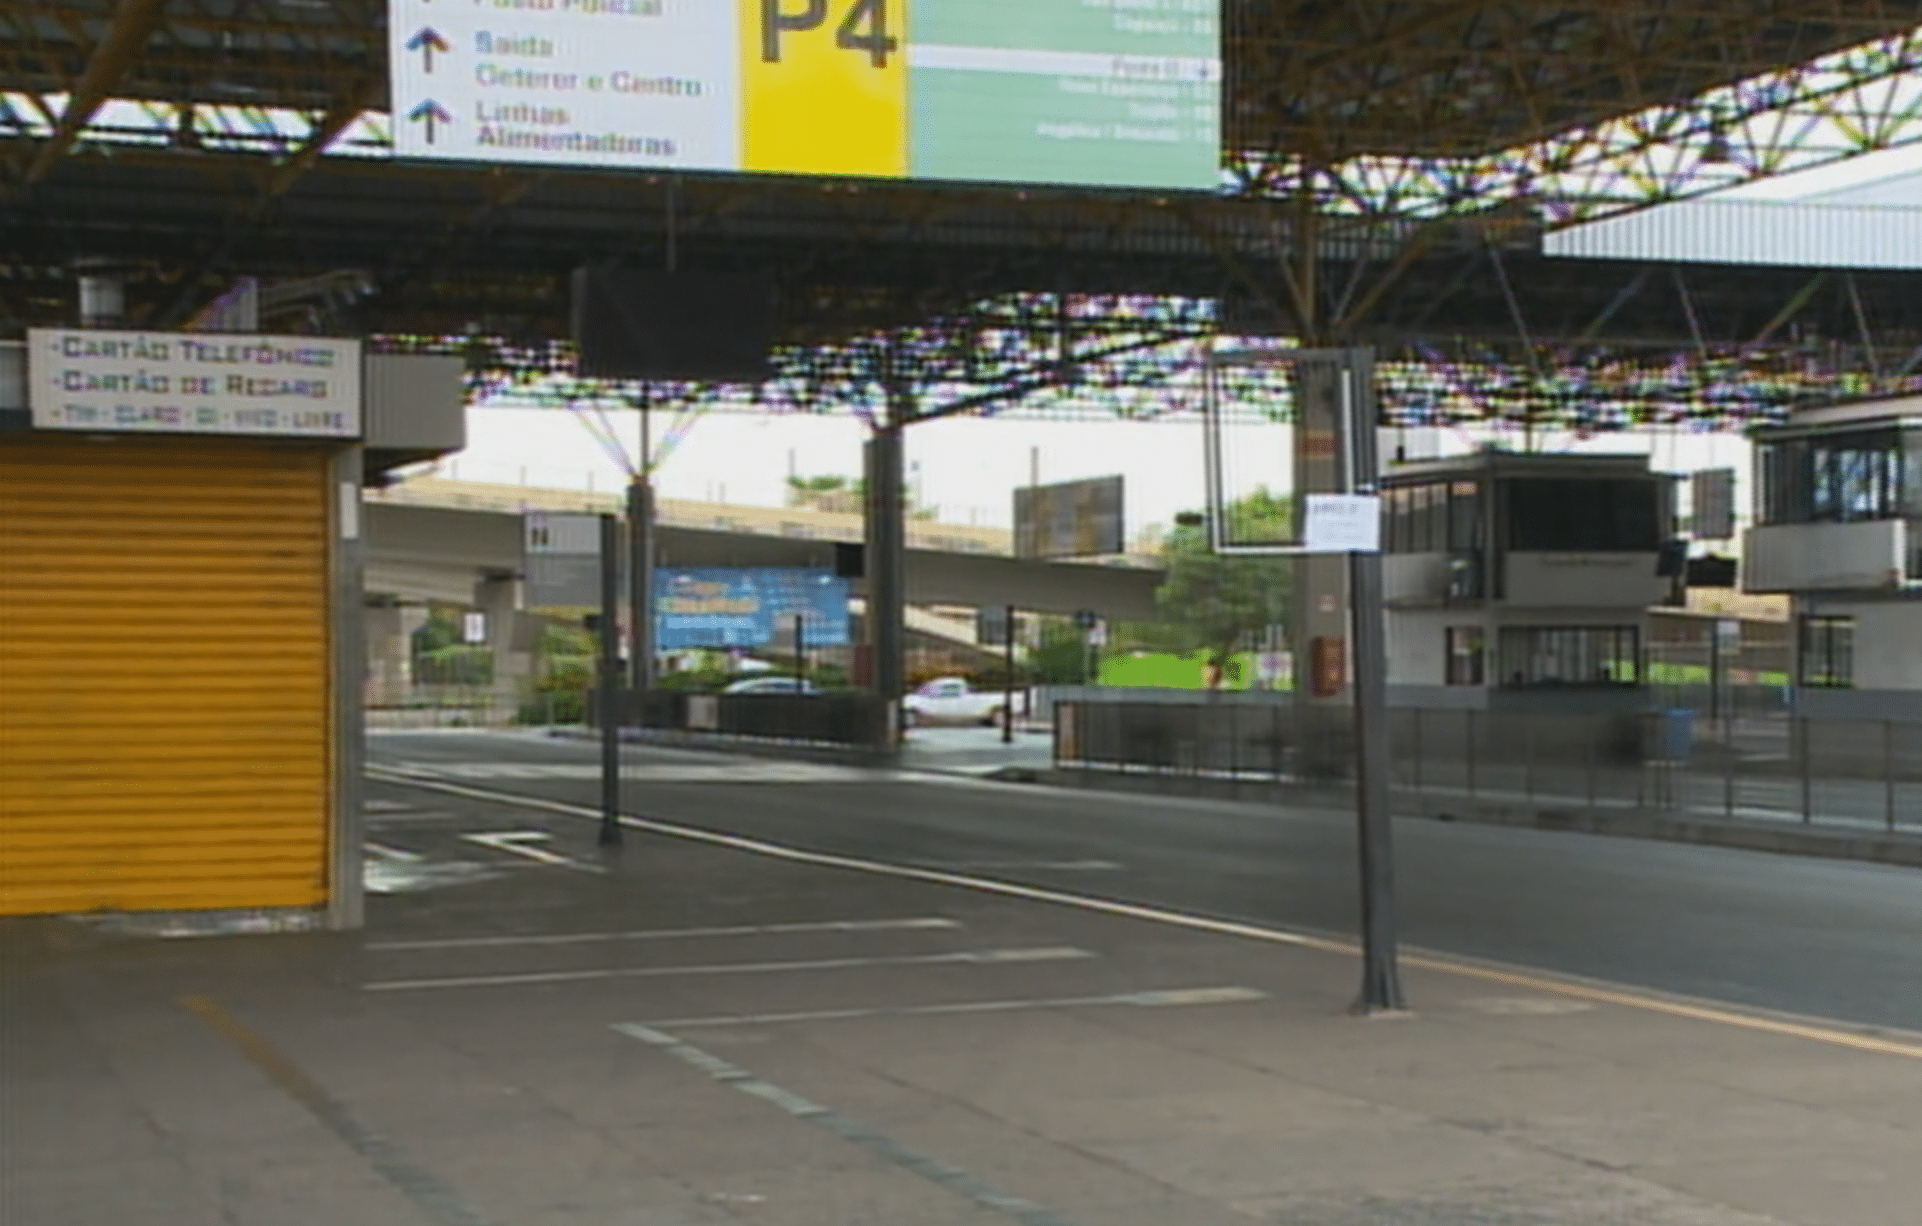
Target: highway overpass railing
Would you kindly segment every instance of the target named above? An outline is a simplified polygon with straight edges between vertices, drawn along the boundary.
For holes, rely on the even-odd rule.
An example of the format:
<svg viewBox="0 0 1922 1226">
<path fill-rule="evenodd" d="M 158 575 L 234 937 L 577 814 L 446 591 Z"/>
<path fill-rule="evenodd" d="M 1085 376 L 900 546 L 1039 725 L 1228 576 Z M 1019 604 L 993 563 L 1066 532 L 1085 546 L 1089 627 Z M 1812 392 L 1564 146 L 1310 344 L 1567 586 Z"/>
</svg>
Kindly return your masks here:
<svg viewBox="0 0 1922 1226">
<path fill-rule="evenodd" d="M 1922 724 L 1892 721 L 1812 719 L 1800 717 L 1698 719 L 1691 711 L 1577 715 L 1401 708 L 1390 713 L 1394 785 L 1405 809 L 1438 814 L 1458 805 L 1583 812 L 1657 811 L 1695 818 L 1779 822 L 1922 834 Z M 1057 769 L 1259 784 L 1313 783 L 1297 770 L 1296 712 L 1290 704 L 1062 702 L 1054 710 L 1054 761 Z"/>
</svg>

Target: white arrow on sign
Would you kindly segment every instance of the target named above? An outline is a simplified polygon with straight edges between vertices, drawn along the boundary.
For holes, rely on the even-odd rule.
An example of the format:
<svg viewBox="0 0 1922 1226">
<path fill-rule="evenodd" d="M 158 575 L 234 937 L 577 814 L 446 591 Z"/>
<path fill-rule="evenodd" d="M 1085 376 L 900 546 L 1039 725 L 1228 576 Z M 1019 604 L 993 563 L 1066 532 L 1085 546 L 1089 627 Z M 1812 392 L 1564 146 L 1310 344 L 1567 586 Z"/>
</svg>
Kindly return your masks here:
<svg viewBox="0 0 1922 1226">
<path fill-rule="evenodd" d="M 466 833 L 460 836 L 463 840 L 504 853 L 518 856 L 543 864 L 593 873 L 606 873 L 605 867 L 579 861 L 534 845 L 548 841 L 552 837 L 549 832 L 536 830 Z"/>
</svg>

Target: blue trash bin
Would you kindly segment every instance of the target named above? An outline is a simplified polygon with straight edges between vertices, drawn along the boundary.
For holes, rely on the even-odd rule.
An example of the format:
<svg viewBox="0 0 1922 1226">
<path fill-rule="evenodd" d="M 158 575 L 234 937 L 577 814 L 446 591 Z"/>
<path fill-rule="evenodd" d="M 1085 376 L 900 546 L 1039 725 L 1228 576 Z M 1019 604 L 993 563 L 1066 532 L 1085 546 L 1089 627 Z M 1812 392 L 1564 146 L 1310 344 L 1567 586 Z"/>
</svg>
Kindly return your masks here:
<svg viewBox="0 0 1922 1226">
<path fill-rule="evenodd" d="M 1695 712 L 1691 709 L 1672 708 L 1661 711 L 1658 718 L 1657 749 L 1659 760 L 1671 762 L 1686 762 L 1692 757 L 1693 731 Z"/>
</svg>

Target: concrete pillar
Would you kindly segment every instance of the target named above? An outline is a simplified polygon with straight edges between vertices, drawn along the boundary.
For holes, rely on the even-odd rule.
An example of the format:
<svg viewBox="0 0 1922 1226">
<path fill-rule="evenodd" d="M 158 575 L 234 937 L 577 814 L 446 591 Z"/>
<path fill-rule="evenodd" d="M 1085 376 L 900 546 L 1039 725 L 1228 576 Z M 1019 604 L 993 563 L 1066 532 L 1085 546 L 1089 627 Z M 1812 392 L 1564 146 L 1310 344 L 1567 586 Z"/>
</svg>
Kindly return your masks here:
<svg viewBox="0 0 1922 1226">
<path fill-rule="evenodd" d="M 401 705 L 413 695 L 413 634 L 427 621 L 428 611 L 422 605 L 370 604 L 365 607 L 365 638 L 368 664 L 366 677 L 365 704 L 374 707 Z"/>
<path fill-rule="evenodd" d="M 905 513 L 903 490 L 903 431 L 898 422 L 906 417 L 898 412 L 892 421 L 874 430 L 866 449 L 867 506 L 865 524 L 865 563 L 867 628 L 872 660 L 874 690 L 891 711 L 896 711 L 905 689 L 906 651 L 904 583 Z M 878 749 L 892 753 L 898 746 L 898 719 L 884 719 Z"/>
<path fill-rule="evenodd" d="M 1352 695 L 1353 661 L 1351 657 L 1348 559 L 1341 555 L 1307 555 L 1295 560 L 1293 652 L 1299 744 L 1298 769 L 1307 777 L 1330 779 L 1345 777 L 1352 769 Z M 1342 491 L 1342 406 L 1337 369 L 1321 363 L 1293 367 L 1293 389 L 1296 407 L 1295 486 L 1298 495 Z M 1320 688 L 1317 643 L 1324 658 L 1331 652 L 1339 658 L 1341 684 L 1328 693 Z"/>
<path fill-rule="evenodd" d="M 483 614 L 486 645 L 492 654 L 493 662 L 492 696 L 496 704 L 510 707 L 519 703 L 526 681 L 535 669 L 534 654 L 524 622 L 528 616 L 521 611 L 522 585 L 518 578 L 483 578 L 474 587 L 474 605 Z"/>
</svg>

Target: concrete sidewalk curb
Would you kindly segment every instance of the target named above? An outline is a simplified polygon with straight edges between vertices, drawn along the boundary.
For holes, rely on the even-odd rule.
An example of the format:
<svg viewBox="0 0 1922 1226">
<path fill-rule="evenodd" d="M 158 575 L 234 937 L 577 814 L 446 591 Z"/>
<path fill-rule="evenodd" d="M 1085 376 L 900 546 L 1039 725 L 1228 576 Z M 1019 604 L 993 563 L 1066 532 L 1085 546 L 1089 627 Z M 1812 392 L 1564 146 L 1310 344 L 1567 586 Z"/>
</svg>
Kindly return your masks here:
<svg viewBox="0 0 1922 1226">
<path fill-rule="evenodd" d="M 620 740 L 625 744 L 692 750 L 751 757 L 888 769 L 898 764 L 900 756 L 884 754 L 870 748 L 806 742 L 787 742 L 674 730 L 622 728 Z M 599 742 L 599 734 L 596 730 L 569 727 L 549 729 L 547 735 L 558 739 Z"/>
</svg>

